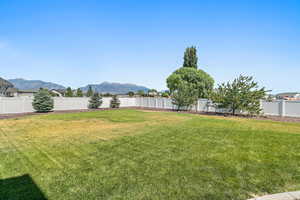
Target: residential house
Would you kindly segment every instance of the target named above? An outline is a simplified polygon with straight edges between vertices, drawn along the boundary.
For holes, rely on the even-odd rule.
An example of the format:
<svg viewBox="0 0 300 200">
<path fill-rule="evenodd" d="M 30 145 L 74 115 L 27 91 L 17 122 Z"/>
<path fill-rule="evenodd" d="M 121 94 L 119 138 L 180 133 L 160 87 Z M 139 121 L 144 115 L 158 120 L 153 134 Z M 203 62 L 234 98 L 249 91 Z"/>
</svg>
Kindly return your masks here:
<svg viewBox="0 0 300 200">
<path fill-rule="evenodd" d="M 298 92 L 293 92 L 289 93 L 281 93 L 276 95 L 276 98 L 279 99 L 286 100 L 295 101 L 300 100 L 300 93 Z"/>
<path fill-rule="evenodd" d="M 15 87 L 13 86 L 14 85 L 4 79 L 0 77 L 0 96 L 4 96 L 4 97 L 8 96 L 8 89 Z"/>
</svg>

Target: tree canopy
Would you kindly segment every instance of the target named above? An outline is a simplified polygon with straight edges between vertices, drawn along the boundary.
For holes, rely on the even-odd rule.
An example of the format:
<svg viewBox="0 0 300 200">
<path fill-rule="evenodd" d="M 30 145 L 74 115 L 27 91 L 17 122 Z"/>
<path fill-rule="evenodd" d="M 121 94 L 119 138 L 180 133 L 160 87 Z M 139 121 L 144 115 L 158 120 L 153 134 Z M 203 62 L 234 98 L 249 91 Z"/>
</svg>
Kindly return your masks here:
<svg viewBox="0 0 300 200">
<path fill-rule="evenodd" d="M 259 88 L 258 83 L 253 80 L 253 77 L 240 75 L 238 78 L 234 79 L 234 81 L 221 84 L 215 91 L 212 96 L 213 103 L 216 103 L 217 107 L 222 108 L 226 108 L 231 111 L 234 116 L 237 110 L 249 112 L 247 113 L 251 114 L 259 114 L 261 111 L 260 104 L 260 100 L 266 96 L 266 92 L 265 88 Z"/>
<path fill-rule="evenodd" d="M 65 96 L 68 97 L 73 97 L 73 95 L 74 97 L 73 92 L 72 90 L 69 86 L 66 90 Z"/>
<path fill-rule="evenodd" d="M 88 90 L 86 95 L 88 96 L 86 97 L 90 97 L 93 96 L 93 91 L 91 86 L 89 84 Z"/>
<path fill-rule="evenodd" d="M 184 55 L 184 60 L 183 67 L 187 67 L 196 68 L 197 70 L 198 66 L 198 60 L 196 47 L 193 46 L 191 47 L 186 48 Z"/>
<path fill-rule="evenodd" d="M 172 103 L 177 106 L 177 109 L 178 111 L 182 109 L 187 110 L 189 110 L 191 106 L 195 104 L 198 98 L 197 96 L 197 92 L 195 88 L 192 85 L 181 82 L 177 85 L 177 87 L 172 93 Z"/>
<path fill-rule="evenodd" d="M 83 93 L 81 89 L 79 87 L 76 92 L 76 96 L 79 97 L 83 97 Z"/>
<path fill-rule="evenodd" d="M 185 84 L 189 85 L 188 88 L 192 88 L 194 93 L 195 91 L 198 98 L 208 98 L 213 89 L 214 83 L 214 81 L 212 77 L 208 74 L 202 70 L 193 68 L 186 67 L 182 67 L 177 70 L 170 75 L 167 79 L 167 85 L 170 90 L 171 94 L 172 93 L 182 87 L 179 87 L 180 84 Z"/>
</svg>

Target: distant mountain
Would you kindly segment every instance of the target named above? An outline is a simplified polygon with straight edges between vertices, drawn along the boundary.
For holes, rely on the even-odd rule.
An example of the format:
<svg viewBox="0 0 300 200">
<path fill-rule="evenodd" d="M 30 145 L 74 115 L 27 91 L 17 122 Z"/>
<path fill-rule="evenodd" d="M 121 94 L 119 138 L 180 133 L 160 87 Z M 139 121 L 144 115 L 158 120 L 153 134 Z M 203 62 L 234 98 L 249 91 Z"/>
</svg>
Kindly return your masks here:
<svg viewBox="0 0 300 200">
<path fill-rule="evenodd" d="M 65 87 L 61 85 L 54 83 L 50 82 L 46 82 L 39 80 L 27 80 L 19 78 L 20 79 L 9 79 L 8 81 L 13 84 L 15 88 L 22 90 L 38 90 L 39 88 L 56 89 L 65 89 Z"/>
<path fill-rule="evenodd" d="M 116 83 L 104 82 L 100 84 L 90 84 L 86 86 L 81 88 L 85 93 L 88 89 L 90 85 L 91 86 L 93 90 L 98 92 L 101 93 L 122 94 L 125 94 L 131 91 L 134 92 L 141 90 L 145 91 L 145 92 L 149 90 L 150 89 L 146 87 L 133 84 L 131 84 L 125 83 L 127 84 Z"/>
</svg>

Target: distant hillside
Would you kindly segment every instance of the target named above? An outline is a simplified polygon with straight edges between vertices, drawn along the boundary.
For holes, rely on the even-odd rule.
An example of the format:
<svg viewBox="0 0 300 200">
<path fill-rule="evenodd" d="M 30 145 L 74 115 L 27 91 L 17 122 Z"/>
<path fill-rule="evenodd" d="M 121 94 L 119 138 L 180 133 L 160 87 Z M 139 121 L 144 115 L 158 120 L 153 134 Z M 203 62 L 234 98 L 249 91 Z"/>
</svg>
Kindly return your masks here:
<svg viewBox="0 0 300 200">
<path fill-rule="evenodd" d="M 81 88 L 85 93 L 87 91 L 89 86 L 91 86 L 93 90 L 98 92 L 101 93 L 122 94 L 125 94 L 131 91 L 134 92 L 136 92 L 140 90 L 147 91 L 150 89 L 145 87 L 133 84 L 128 84 L 114 83 L 104 82 L 100 84 L 90 84 L 86 86 Z"/>
<path fill-rule="evenodd" d="M 54 83 L 50 82 L 46 82 L 39 80 L 34 80 L 16 79 L 9 79 L 8 81 L 13 84 L 15 88 L 17 88 L 21 90 L 38 90 L 39 88 L 56 89 L 65 89 L 65 87 L 61 85 Z"/>
</svg>

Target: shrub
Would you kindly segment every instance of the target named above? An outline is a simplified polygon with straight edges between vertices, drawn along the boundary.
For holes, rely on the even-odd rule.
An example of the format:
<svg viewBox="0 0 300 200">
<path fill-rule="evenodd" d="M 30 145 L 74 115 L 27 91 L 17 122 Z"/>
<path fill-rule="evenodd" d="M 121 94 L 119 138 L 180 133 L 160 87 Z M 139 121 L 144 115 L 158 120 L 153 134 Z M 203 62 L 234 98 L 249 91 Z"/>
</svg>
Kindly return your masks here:
<svg viewBox="0 0 300 200">
<path fill-rule="evenodd" d="M 120 106 L 120 101 L 117 97 L 117 95 L 114 95 L 111 100 L 110 103 L 110 108 L 119 108 Z"/>
<path fill-rule="evenodd" d="M 54 106 L 54 99 L 53 101 L 51 94 L 47 91 L 49 90 L 41 89 L 34 95 L 34 99 L 32 105 L 34 109 L 38 112 L 48 112 L 52 110 Z"/>
<path fill-rule="evenodd" d="M 88 108 L 91 109 L 97 109 L 101 106 L 102 102 L 102 98 L 98 93 L 94 93 L 91 97 L 89 101 L 89 103 Z"/>
</svg>

